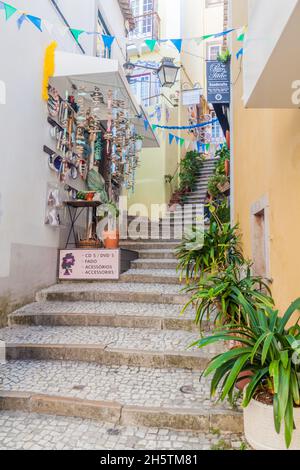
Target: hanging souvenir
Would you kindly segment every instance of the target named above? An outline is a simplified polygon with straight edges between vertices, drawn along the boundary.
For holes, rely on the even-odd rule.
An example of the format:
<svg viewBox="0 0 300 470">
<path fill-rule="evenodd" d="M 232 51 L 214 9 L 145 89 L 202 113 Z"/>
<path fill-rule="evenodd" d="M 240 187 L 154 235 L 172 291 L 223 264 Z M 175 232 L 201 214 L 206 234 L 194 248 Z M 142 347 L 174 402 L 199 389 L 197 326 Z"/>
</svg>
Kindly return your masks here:
<svg viewBox="0 0 300 470">
<path fill-rule="evenodd" d="M 49 96 L 47 104 L 48 110 L 50 116 L 55 117 L 57 116 L 60 108 L 60 99 L 58 91 L 54 88 L 50 86 L 49 85 L 49 89 L 48 94 Z"/>
</svg>

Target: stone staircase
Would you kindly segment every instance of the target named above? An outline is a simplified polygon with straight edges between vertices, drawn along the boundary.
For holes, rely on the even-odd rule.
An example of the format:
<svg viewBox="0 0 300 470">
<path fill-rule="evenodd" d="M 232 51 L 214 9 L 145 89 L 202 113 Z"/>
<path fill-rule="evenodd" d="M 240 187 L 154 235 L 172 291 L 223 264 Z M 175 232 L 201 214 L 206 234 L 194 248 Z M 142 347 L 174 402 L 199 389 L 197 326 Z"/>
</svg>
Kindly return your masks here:
<svg viewBox="0 0 300 470">
<path fill-rule="evenodd" d="M 153 427 L 206 433 L 214 429 L 226 432 L 240 433 L 242 429 L 242 415 L 226 406 L 211 402 L 209 398 L 209 380 L 203 379 L 199 384 L 199 374 L 218 350 L 213 348 L 204 351 L 189 347 L 200 336 L 193 322 L 194 312 L 190 308 L 184 316 L 180 316 L 181 309 L 187 300 L 179 283 L 175 268 L 174 242 L 144 241 L 126 241 L 123 246 L 127 248 L 133 244 L 139 255 L 139 259 L 133 262 L 131 270 L 123 275 L 120 282 L 60 283 L 38 293 L 36 302 L 17 311 L 10 316 L 10 326 L 0 331 L 0 336 L 7 344 L 7 365 L 0 365 L 2 381 L 0 396 L 0 409 L 97 420 L 115 425 Z"/>
</svg>

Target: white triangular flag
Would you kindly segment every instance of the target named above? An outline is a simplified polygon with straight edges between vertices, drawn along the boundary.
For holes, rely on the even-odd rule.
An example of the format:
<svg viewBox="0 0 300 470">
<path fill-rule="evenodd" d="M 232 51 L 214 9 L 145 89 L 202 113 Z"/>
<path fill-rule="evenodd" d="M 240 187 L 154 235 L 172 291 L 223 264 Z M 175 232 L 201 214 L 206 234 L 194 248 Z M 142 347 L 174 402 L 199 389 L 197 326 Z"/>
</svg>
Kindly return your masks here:
<svg viewBox="0 0 300 470">
<path fill-rule="evenodd" d="M 54 27 L 54 24 L 53 24 L 48 21 L 43 19 L 42 22 L 43 25 L 48 32 L 50 36 L 51 35 L 52 35 Z"/>
<path fill-rule="evenodd" d="M 56 25 L 56 27 L 59 33 L 62 37 L 64 37 L 69 29 L 68 27 L 60 25 Z"/>
</svg>

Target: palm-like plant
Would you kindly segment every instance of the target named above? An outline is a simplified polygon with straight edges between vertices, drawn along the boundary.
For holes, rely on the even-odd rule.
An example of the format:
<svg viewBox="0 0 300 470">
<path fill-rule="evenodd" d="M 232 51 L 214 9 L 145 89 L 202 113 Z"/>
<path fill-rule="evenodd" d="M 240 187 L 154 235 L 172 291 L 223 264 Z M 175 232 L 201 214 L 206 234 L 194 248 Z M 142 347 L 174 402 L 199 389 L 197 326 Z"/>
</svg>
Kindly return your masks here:
<svg viewBox="0 0 300 470">
<path fill-rule="evenodd" d="M 191 298 L 182 311 L 183 314 L 192 303 L 196 308 L 196 324 L 200 325 L 201 332 L 203 320 L 209 320 L 213 312 L 215 325 L 229 324 L 243 324 L 247 323 L 241 303 L 241 299 L 255 305 L 257 309 L 263 309 L 267 307 L 273 307 L 274 304 L 269 287 L 264 279 L 258 276 L 251 276 L 251 266 L 249 263 L 246 269 L 242 270 L 235 265 L 231 265 L 224 271 L 200 280 L 200 282 L 185 288 L 185 291 L 193 294 Z"/>
<path fill-rule="evenodd" d="M 294 406 L 300 406 L 299 360 L 300 348 L 300 327 L 297 322 L 291 328 L 286 327 L 295 311 L 300 309 L 300 299 L 295 300 L 283 316 L 279 317 L 279 312 L 268 307 L 262 310 L 255 308 L 239 294 L 239 300 L 246 316 L 248 325 L 235 328 L 233 325 L 226 325 L 221 329 L 214 332 L 212 336 L 200 339 L 196 344 L 200 349 L 217 342 L 237 341 L 242 345 L 217 356 L 212 360 L 204 372 L 204 377 L 214 373 L 211 384 L 211 395 L 215 396 L 218 392 L 220 400 L 228 399 L 232 401 L 236 383 L 239 382 L 241 372 L 249 372 L 248 376 L 249 382 L 244 395 L 243 406 L 247 407 L 252 399 L 257 399 L 262 396 L 271 394 L 273 398 L 274 418 L 275 429 L 279 434 L 283 421 L 285 426 L 285 439 L 287 448 L 291 444 L 294 427 Z"/>
<path fill-rule="evenodd" d="M 198 279 L 203 275 L 209 273 L 214 273 L 224 270 L 231 264 L 241 265 L 245 262 L 240 248 L 240 238 L 238 234 L 238 225 L 232 228 L 230 223 L 221 223 L 215 214 L 213 214 L 214 218 L 210 225 L 208 231 L 194 227 L 193 230 L 193 237 L 189 236 L 185 237 L 177 249 L 176 254 L 179 261 L 177 270 L 181 272 L 181 277 L 185 276 L 188 282 L 191 278 Z M 200 244 L 199 240 L 204 240 Z"/>
</svg>

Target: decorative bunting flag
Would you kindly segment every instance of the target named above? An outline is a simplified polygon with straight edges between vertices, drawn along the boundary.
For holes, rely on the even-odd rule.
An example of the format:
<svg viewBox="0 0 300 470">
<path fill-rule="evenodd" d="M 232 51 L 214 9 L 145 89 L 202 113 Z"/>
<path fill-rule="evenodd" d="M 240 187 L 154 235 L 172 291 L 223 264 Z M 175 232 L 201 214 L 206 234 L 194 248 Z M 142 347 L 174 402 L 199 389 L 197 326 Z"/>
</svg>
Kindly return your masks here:
<svg viewBox="0 0 300 470">
<path fill-rule="evenodd" d="M 210 149 L 210 143 L 207 143 L 205 147 L 206 147 L 206 148 L 207 153 Z"/>
<path fill-rule="evenodd" d="M 175 137 L 174 135 L 170 133 L 169 136 L 169 144 L 171 145 Z"/>
<path fill-rule="evenodd" d="M 237 52 L 236 57 L 238 59 L 243 56 L 244 52 L 244 48 L 242 48 Z"/>
<path fill-rule="evenodd" d="M 149 123 L 147 119 L 144 119 L 144 125 L 145 131 L 147 131 L 149 127 Z"/>
<path fill-rule="evenodd" d="M 178 51 L 180 54 L 182 47 L 182 41 L 184 40 L 180 39 L 171 39 L 171 41 Z"/>
<path fill-rule="evenodd" d="M 43 20 L 43 24 L 44 28 L 48 31 L 49 35 L 52 35 L 54 27 L 54 25 L 48 21 L 47 20 Z"/>
<path fill-rule="evenodd" d="M 247 30 L 247 26 L 244 26 L 244 27 L 237 30 L 237 41 L 243 42 L 245 39 L 245 35 Z"/>
<path fill-rule="evenodd" d="M 152 127 L 153 131 L 155 131 L 159 126 L 155 124 L 153 124 Z"/>
<path fill-rule="evenodd" d="M 157 40 L 153 39 L 148 39 L 144 41 L 147 46 L 151 52 L 153 52 L 155 47 L 157 43 Z"/>
<path fill-rule="evenodd" d="M 215 38 L 221 37 L 227 35 L 233 31 L 234 31 L 234 29 L 231 29 L 215 34 L 214 37 Z"/>
<path fill-rule="evenodd" d="M 19 31 L 20 30 L 24 22 L 24 21 L 28 21 L 27 16 L 24 14 L 23 14 L 18 18 L 17 23 Z"/>
<path fill-rule="evenodd" d="M 14 7 L 8 4 L 4 3 L 4 6 L 6 18 L 7 21 L 16 11 L 17 13 L 17 8 Z"/>
<path fill-rule="evenodd" d="M 41 18 L 36 17 L 31 15 L 26 15 L 29 21 L 33 24 L 42 32 L 41 22 L 42 22 Z"/>
<path fill-rule="evenodd" d="M 70 30 L 75 39 L 78 44 L 79 42 L 79 38 L 81 34 L 85 32 L 86 31 L 82 30 L 70 28 Z"/>
<path fill-rule="evenodd" d="M 115 37 L 113 36 L 102 35 L 102 39 L 105 47 L 110 50 L 115 39 Z"/>
<path fill-rule="evenodd" d="M 218 118 L 215 118 L 210 121 L 204 122 L 202 123 L 189 126 L 166 126 L 154 124 L 156 128 L 158 128 L 170 130 L 186 130 L 200 128 L 205 127 L 209 125 L 211 125 L 217 122 L 218 122 Z"/>
</svg>

